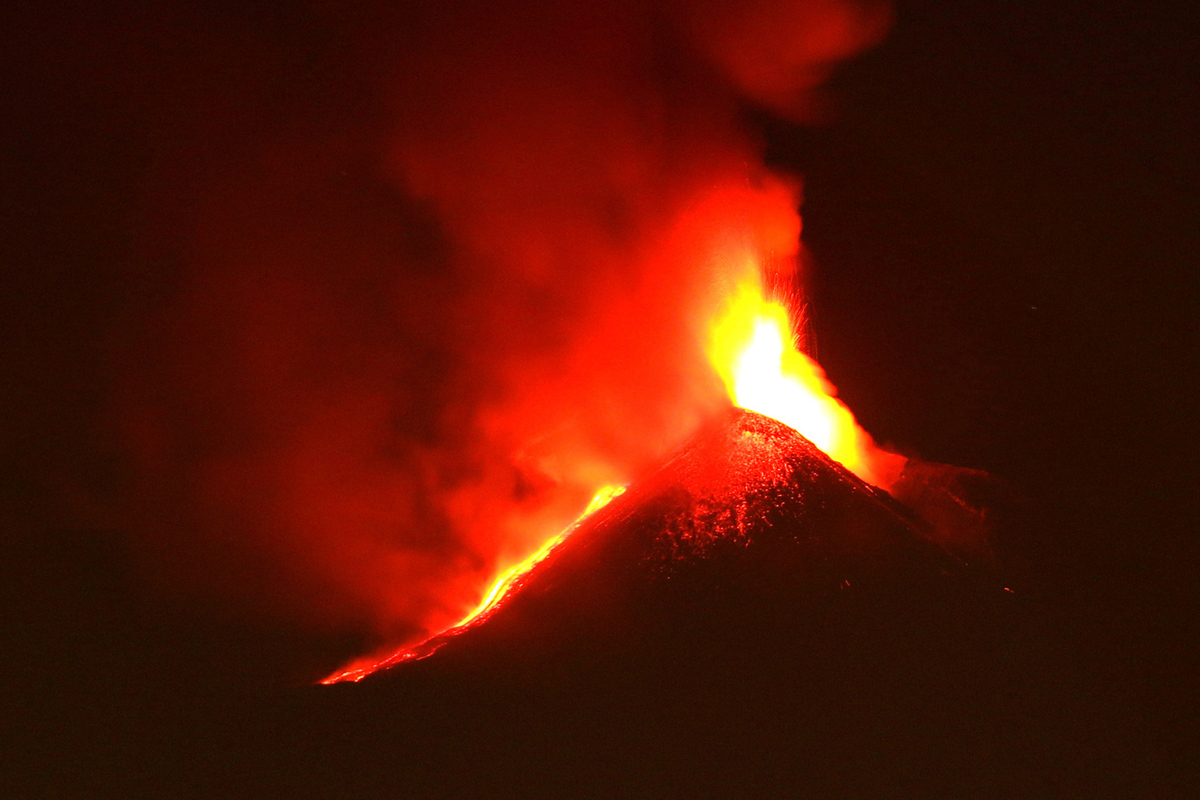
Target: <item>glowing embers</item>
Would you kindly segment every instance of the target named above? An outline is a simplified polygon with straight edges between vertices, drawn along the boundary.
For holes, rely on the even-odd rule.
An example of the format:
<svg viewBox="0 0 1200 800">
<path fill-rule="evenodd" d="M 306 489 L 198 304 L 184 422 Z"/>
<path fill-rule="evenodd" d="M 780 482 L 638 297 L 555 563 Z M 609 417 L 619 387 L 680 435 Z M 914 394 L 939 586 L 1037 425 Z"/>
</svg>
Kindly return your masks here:
<svg viewBox="0 0 1200 800">
<path fill-rule="evenodd" d="M 376 671 L 407 661 L 417 660 L 433 654 L 451 637 L 484 620 L 493 613 L 512 592 L 519 588 L 527 574 L 542 561 L 576 529 L 582 521 L 625 492 L 625 486 L 608 485 L 603 487 L 594 495 L 585 509 L 575 521 L 562 532 L 548 541 L 537 551 L 506 570 L 497 578 L 476 608 L 452 626 L 412 647 L 406 648 L 382 657 L 375 655 L 355 660 L 344 668 L 322 680 L 321 684 L 331 684 L 346 681 L 359 681 Z"/>
<path fill-rule="evenodd" d="M 799 431 L 825 453 L 867 482 L 887 489 L 902 471 L 905 458 L 879 449 L 868 434 L 859 427 L 849 409 L 837 399 L 834 387 L 827 381 L 821 367 L 797 348 L 791 329 L 788 308 L 781 302 L 766 298 L 757 267 L 751 268 L 711 327 L 707 353 L 710 363 L 722 378 L 733 404 L 771 417 Z"/>
</svg>

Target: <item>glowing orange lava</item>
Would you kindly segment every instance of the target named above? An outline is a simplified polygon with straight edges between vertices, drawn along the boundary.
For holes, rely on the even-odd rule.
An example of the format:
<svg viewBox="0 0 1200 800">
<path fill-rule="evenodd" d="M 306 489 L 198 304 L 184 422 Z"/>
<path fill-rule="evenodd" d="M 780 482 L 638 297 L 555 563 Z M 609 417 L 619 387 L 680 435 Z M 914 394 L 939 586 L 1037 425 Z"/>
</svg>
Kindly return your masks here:
<svg viewBox="0 0 1200 800">
<path fill-rule="evenodd" d="M 476 622 L 497 606 L 513 585 L 538 563 L 544 559 L 584 519 L 607 504 L 625 491 L 625 486 L 609 485 L 603 487 L 596 493 L 580 516 L 565 530 L 545 543 L 539 550 L 503 572 L 496 580 L 475 609 L 460 620 L 451 629 L 463 627 Z"/>
<path fill-rule="evenodd" d="M 869 484 L 887 489 L 897 479 L 906 459 L 880 449 L 857 424 L 851 411 L 836 397 L 836 389 L 828 382 L 820 365 L 799 350 L 792 332 L 788 308 L 781 302 L 767 298 L 756 267 L 742 281 L 711 328 L 707 351 L 708 359 L 723 380 L 732 401 L 739 406 L 771 417 L 799 431 L 819 448 Z"/>
<path fill-rule="evenodd" d="M 605 485 L 593 496 L 585 509 L 573 523 L 560 533 L 546 542 L 539 550 L 500 573 L 476 608 L 452 626 L 413 647 L 403 649 L 385 656 L 375 655 L 355 660 L 344 668 L 322 680 L 321 684 L 331 684 L 346 681 L 358 682 L 375 671 L 399 663 L 423 658 L 435 652 L 446 637 L 486 619 L 521 581 L 530 570 L 549 555 L 585 519 L 623 493 L 626 487 L 618 485 Z"/>
</svg>

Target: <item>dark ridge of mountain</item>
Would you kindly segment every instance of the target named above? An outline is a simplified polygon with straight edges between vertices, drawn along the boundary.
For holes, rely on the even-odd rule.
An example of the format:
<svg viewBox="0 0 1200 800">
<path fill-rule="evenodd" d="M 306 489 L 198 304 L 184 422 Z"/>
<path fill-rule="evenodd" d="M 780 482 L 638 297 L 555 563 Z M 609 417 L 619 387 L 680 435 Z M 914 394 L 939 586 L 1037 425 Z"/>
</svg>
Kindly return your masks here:
<svg viewBox="0 0 1200 800">
<path fill-rule="evenodd" d="M 855 477 L 790 427 L 757 413 L 735 408 L 697 433 L 658 469 L 631 485 L 627 492 L 590 517 L 514 586 L 495 609 L 466 626 L 430 640 L 413 651 L 435 662 L 464 664 L 503 652 L 506 663 L 556 657 L 571 651 L 585 658 L 659 645 L 649 640 L 683 638 L 679 646 L 699 647 L 711 635 L 713 647 L 725 646 L 717 639 L 731 632 L 762 629 L 758 635 L 786 637 L 804 622 L 793 617 L 814 604 L 854 604 L 857 597 L 918 592 L 1001 591 L 964 563 L 930 540 L 932 529 L 901 504 Z M 399 669 L 415 669 L 413 661 Z"/>
</svg>

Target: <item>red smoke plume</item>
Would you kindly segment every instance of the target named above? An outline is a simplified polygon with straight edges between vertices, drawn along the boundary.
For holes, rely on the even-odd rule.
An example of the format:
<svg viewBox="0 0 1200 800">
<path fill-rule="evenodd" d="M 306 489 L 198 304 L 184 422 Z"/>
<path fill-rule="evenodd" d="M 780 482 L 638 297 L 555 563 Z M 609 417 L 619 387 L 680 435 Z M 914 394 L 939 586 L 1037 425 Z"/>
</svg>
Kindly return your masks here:
<svg viewBox="0 0 1200 800">
<path fill-rule="evenodd" d="M 756 142 L 739 125 L 739 104 L 749 101 L 801 119 L 829 65 L 878 39 L 887 23 L 886 8 L 830 0 L 614 2 L 438 3 L 402 12 L 365 8 L 325 13 L 316 28 L 337 32 L 312 68 L 325 88 L 292 105 L 232 109 L 228 130 L 178 156 L 160 172 L 165 194 L 189 199 L 162 212 L 180 274 L 177 287 L 146 320 L 143 356 L 127 369 L 119 406 L 137 474 L 132 511 L 156 574 L 247 608 L 398 643 L 450 625 L 475 605 L 495 574 L 561 530 L 603 484 L 625 483 L 728 400 L 704 353 L 707 326 L 750 254 L 785 275 L 793 267 L 799 240 L 798 186 L 766 173 Z"/>
</svg>

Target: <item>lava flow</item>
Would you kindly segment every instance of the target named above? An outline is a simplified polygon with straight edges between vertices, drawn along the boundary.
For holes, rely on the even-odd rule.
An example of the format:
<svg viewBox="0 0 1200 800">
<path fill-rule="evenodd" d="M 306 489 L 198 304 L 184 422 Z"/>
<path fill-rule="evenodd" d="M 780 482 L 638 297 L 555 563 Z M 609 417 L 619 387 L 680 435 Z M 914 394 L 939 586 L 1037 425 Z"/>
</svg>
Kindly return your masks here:
<svg viewBox="0 0 1200 800">
<path fill-rule="evenodd" d="M 358 682 L 375 671 L 403 662 L 426 657 L 436 651 L 447 638 L 487 619 L 511 593 L 519 588 L 523 579 L 536 565 L 542 561 L 576 529 L 582 521 L 623 493 L 626 487 L 609 484 L 600 489 L 593 497 L 581 515 L 561 533 L 547 541 L 535 552 L 504 571 L 493 583 L 476 608 L 450 627 L 412 647 L 402 649 L 384 657 L 370 656 L 355 660 L 342 669 L 322 680 L 323 685 L 347 681 Z"/>
<path fill-rule="evenodd" d="M 887 489 L 902 471 L 906 459 L 878 448 L 869 435 L 858 426 L 850 410 L 837 399 L 819 364 L 800 351 L 792 334 L 788 307 L 782 302 L 767 298 L 757 266 L 752 266 L 711 326 L 707 352 L 710 364 L 724 382 L 733 405 L 768 416 L 800 432 L 818 448 L 866 482 Z M 321 681 L 328 684 L 344 681 L 358 681 L 381 668 L 429 656 L 450 638 L 486 620 L 507 598 L 520 589 L 531 570 L 555 550 L 589 516 L 625 491 L 623 486 L 608 485 L 598 490 L 581 515 L 566 529 L 543 544 L 537 551 L 502 572 L 474 609 L 455 624 L 416 645 L 384 656 L 374 655 L 359 659 Z"/>
</svg>

